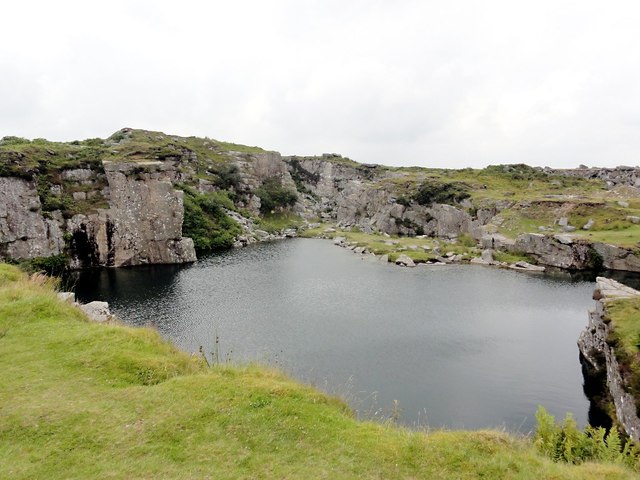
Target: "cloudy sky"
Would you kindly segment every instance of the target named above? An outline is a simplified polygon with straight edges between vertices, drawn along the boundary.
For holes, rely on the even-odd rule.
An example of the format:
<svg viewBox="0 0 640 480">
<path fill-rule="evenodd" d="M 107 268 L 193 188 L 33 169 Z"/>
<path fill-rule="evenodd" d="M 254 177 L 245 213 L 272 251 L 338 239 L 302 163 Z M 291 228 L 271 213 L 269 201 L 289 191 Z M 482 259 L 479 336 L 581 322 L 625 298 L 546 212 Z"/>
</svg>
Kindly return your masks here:
<svg viewBox="0 0 640 480">
<path fill-rule="evenodd" d="M 0 36 L 0 134 L 66 140 L 107 136 L 125 126 L 257 145 L 287 154 L 317 154 L 336 151 L 359 161 L 398 165 L 457 167 L 523 162 L 539 166 L 570 167 L 581 164 L 605 166 L 640 165 L 640 1 L 547 0 L 525 1 L 503 0 L 389 0 L 163 1 L 17 1 L 3 3 Z"/>
</svg>

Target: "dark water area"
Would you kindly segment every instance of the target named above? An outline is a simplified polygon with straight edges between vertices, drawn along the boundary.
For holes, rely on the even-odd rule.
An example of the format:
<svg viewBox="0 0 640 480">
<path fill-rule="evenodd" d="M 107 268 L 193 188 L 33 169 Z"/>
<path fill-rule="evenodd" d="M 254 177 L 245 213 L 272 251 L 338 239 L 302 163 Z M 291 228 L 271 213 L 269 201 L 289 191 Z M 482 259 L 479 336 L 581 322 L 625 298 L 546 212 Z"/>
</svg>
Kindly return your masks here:
<svg viewBox="0 0 640 480">
<path fill-rule="evenodd" d="M 184 351 L 215 351 L 214 340 L 218 336 L 221 359 L 239 363 L 254 361 L 276 365 L 300 380 L 347 399 L 360 416 L 390 415 L 396 400 L 401 413 L 400 421 L 406 425 L 473 429 L 495 427 L 526 433 L 533 429 L 538 404 L 560 418 L 571 411 L 580 425 L 587 423 L 589 403 L 583 392 L 583 380 L 576 341 L 587 322 L 587 310 L 592 307 L 593 278 L 556 273 L 544 275 L 465 265 L 419 267 L 407 269 L 364 259 L 326 241 L 298 239 L 249 247 L 206 258 L 191 266 L 156 266 L 83 272 L 72 279 L 81 301 L 104 300 L 126 322 L 135 325 L 154 325 L 163 335 Z"/>
</svg>

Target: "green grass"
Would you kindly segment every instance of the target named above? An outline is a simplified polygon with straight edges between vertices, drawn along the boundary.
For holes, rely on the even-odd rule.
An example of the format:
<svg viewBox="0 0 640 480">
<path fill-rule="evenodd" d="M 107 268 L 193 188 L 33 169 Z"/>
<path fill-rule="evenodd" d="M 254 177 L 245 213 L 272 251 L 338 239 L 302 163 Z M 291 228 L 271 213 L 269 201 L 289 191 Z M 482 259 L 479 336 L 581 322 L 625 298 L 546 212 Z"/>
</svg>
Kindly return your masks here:
<svg viewBox="0 0 640 480">
<path fill-rule="evenodd" d="M 605 303 L 606 314 L 611 321 L 612 328 L 606 342 L 613 347 L 619 364 L 626 390 L 635 398 L 636 412 L 640 417 L 640 298 L 621 299 Z"/>
<path fill-rule="evenodd" d="M 512 252 L 494 251 L 493 255 L 494 259 L 500 262 L 505 262 L 511 264 L 521 261 L 524 261 L 530 263 L 537 263 L 530 256 L 524 253 L 518 252 Z"/>
<path fill-rule="evenodd" d="M 374 233 L 370 234 L 359 232 L 339 230 L 329 233 L 324 231 L 331 226 L 325 223 L 319 227 L 304 231 L 301 236 L 308 238 L 321 237 L 327 238 L 344 237 L 348 243 L 354 243 L 361 247 L 365 247 L 371 252 L 377 255 L 389 255 L 389 261 L 394 262 L 401 254 L 405 254 L 417 263 L 421 263 L 433 260 L 438 256 L 451 252 L 462 255 L 469 259 L 480 254 L 480 250 L 475 246 L 475 242 L 469 235 L 462 235 L 455 244 L 428 237 L 424 238 L 410 237 L 386 236 Z M 440 247 L 440 254 L 433 253 L 433 249 Z M 418 247 L 415 249 L 409 248 L 413 246 Z M 422 247 L 428 247 L 427 251 Z"/>
<path fill-rule="evenodd" d="M 428 478 L 631 479 L 633 473 L 618 466 L 602 464 L 574 466 L 554 463 L 536 453 L 531 441 L 494 431 L 418 433 L 388 425 L 356 421 L 344 403 L 293 381 L 278 372 L 257 366 L 207 368 L 202 360 L 180 352 L 162 340 L 154 330 L 91 323 L 73 306 L 59 302 L 50 284 L 39 277 L 32 281 L 12 266 L 0 265 L 0 478 L 24 479 L 45 478 Z"/>
<path fill-rule="evenodd" d="M 607 302 L 606 306 L 607 314 L 611 318 L 612 324 L 623 348 L 632 356 L 636 356 L 640 350 L 640 298 L 630 298 Z"/>
<path fill-rule="evenodd" d="M 291 212 L 283 211 L 285 212 L 271 214 L 267 214 L 257 219 L 258 227 L 270 233 L 279 233 L 286 229 L 296 229 L 302 226 L 304 222 L 299 216 Z"/>
<path fill-rule="evenodd" d="M 632 225 L 627 228 L 622 230 L 612 230 L 600 231 L 580 232 L 580 236 L 594 242 L 600 242 L 633 249 L 640 249 L 640 225 Z"/>
</svg>

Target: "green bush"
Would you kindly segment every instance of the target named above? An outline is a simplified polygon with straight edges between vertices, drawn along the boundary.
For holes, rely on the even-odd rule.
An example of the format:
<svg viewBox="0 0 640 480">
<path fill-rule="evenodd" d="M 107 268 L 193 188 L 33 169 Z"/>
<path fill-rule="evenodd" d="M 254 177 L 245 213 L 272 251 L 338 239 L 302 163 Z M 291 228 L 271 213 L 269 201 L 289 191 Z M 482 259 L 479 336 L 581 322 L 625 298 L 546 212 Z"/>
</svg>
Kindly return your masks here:
<svg viewBox="0 0 640 480">
<path fill-rule="evenodd" d="M 499 165 L 490 165 L 483 169 L 483 172 L 491 174 L 495 174 L 515 180 L 528 180 L 545 179 L 549 176 L 539 169 L 523 164 L 503 164 Z"/>
<path fill-rule="evenodd" d="M 27 144 L 32 143 L 28 139 L 20 137 L 14 136 L 5 136 L 0 139 L 0 145 L 10 145 Z"/>
<path fill-rule="evenodd" d="M 418 191 L 414 194 L 413 198 L 419 205 L 430 205 L 434 203 L 449 204 L 457 203 L 469 197 L 468 186 L 463 183 L 457 182 L 449 183 L 445 183 L 432 180 L 427 180 L 419 187 Z"/>
<path fill-rule="evenodd" d="M 241 183 L 241 179 L 237 165 L 219 165 L 221 166 L 212 167 L 211 172 L 218 176 L 214 182 L 216 186 L 224 190 L 231 189 L 229 188 L 237 189 Z"/>
<path fill-rule="evenodd" d="M 282 186 L 280 178 L 276 177 L 268 177 L 263 183 L 255 192 L 261 201 L 260 211 L 264 215 L 272 212 L 285 210 L 285 209 L 294 205 L 298 198 L 296 192 Z"/>
<path fill-rule="evenodd" d="M 546 411 L 543 407 L 539 407 L 536 414 L 537 426 L 534 438 L 534 444 L 540 453 L 558 462 L 564 462 L 576 464 L 588 461 L 596 461 L 623 464 L 636 470 L 640 471 L 640 449 L 629 440 L 623 443 L 615 426 L 607 433 L 603 427 L 594 428 L 588 425 L 583 432 L 579 430 L 576 423 L 571 414 L 567 414 L 562 424 L 556 424 L 555 418 Z"/>
<path fill-rule="evenodd" d="M 197 252 L 202 253 L 227 249 L 233 245 L 236 236 L 242 233 L 239 225 L 225 213 L 225 209 L 233 209 L 233 204 L 225 192 L 218 192 L 203 194 L 184 186 L 184 208 L 183 235 L 192 238 Z"/>
<path fill-rule="evenodd" d="M 60 276 L 67 270 L 69 258 L 64 254 L 57 255 L 46 257 L 37 257 L 26 260 L 10 261 L 14 263 L 24 271 L 30 273 L 43 272 L 52 276 Z"/>
</svg>

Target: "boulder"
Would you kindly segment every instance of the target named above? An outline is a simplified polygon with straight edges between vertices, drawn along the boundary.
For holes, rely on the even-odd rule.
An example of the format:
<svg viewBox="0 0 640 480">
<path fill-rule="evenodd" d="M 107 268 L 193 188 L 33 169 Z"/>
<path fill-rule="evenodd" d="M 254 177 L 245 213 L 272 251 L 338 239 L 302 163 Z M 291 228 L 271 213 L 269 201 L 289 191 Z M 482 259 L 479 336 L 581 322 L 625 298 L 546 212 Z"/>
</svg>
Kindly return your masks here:
<svg viewBox="0 0 640 480">
<path fill-rule="evenodd" d="M 545 267 L 531 264 L 527 262 L 523 261 L 519 261 L 514 264 L 508 266 L 510 267 L 510 268 L 518 270 L 522 270 L 534 272 L 543 272 L 546 270 Z"/>
<path fill-rule="evenodd" d="M 411 258 L 404 254 L 401 254 L 397 259 L 395 263 L 398 265 L 408 267 L 415 267 L 415 263 Z"/>
<path fill-rule="evenodd" d="M 61 301 L 69 303 L 75 303 L 75 293 L 71 292 L 59 292 L 58 291 L 57 296 Z"/>
<path fill-rule="evenodd" d="M 472 264 L 487 265 L 490 265 L 490 263 L 480 257 L 475 257 L 470 260 L 471 265 Z"/>
<path fill-rule="evenodd" d="M 113 315 L 111 313 L 109 309 L 109 304 L 106 302 L 98 301 L 94 301 L 87 304 L 82 304 L 78 307 L 84 311 L 87 316 L 93 321 L 101 323 L 109 321 L 113 319 Z"/>
<path fill-rule="evenodd" d="M 481 254 L 481 258 L 485 263 L 490 264 L 494 261 L 494 257 L 493 256 L 494 251 L 491 249 L 484 249 Z"/>
</svg>

